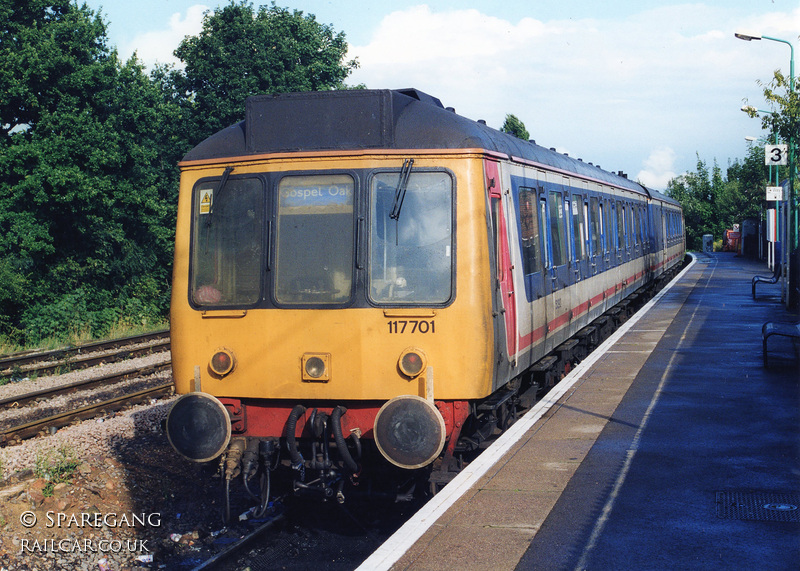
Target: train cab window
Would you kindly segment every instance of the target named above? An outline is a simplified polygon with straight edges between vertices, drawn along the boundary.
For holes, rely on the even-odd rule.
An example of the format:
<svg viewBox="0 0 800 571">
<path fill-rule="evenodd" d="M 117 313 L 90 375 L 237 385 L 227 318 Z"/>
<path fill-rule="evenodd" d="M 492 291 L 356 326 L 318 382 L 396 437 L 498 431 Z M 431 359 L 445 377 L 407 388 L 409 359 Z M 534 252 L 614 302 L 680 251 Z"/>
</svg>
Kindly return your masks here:
<svg viewBox="0 0 800 571">
<path fill-rule="evenodd" d="M 594 197 L 591 197 L 589 203 L 589 215 L 590 227 L 591 247 L 592 255 L 599 255 L 602 251 L 601 245 L 602 225 L 601 209 L 598 198 Z"/>
<path fill-rule="evenodd" d="M 548 197 L 550 232 L 550 237 L 552 257 L 552 265 L 555 267 L 565 265 L 567 260 L 566 241 L 565 237 L 566 225 L 562 195 L 558 192 L 550 191 Z"/>
<path fill-rule="evenodd" d="M 305 305 L 344 304 L 351 298 L 354 260 L 354 182 L 351 176 L 339 174 L 284 176 L 278 184 L 278 198 L 274 290 L 275 300 L 281 305 Z"/>
<path fill-rule="evenodd" d="M 447 172 L 410 171 L 406 185 L 401 184 L 397 173 L 378 173 L 372 179 L 370 193 L 370 247 L 369 296 L 373 302 L 385 304 L 443 304 L 450 300 L 452 292 L 453 246 L 453 181 Z"/>
<path fill-rule="evenodd" d="M 193 232 L 191 266 L 191 299 L 196 306 L 217 307 L 252 305 L 260 299 L 263 261 L 262 248 L 262 238 L 264 221 L 264 194 L 262 181 L 256 178 L 227 178 L 222 185 L 220 181 L 202 181 L 195 187 L 193 206 Z"/>
<path fill-rule="evenodd" d="M 533 189 L 525 188 L 520 188 L 519 198 L 520 231 L 522 246 L 522 255 L 524 274 L 529 275 L 540 271 L 540 238 L 539 223 L 537 213 L 536 198 L 536 194 Z"/>
</svg>

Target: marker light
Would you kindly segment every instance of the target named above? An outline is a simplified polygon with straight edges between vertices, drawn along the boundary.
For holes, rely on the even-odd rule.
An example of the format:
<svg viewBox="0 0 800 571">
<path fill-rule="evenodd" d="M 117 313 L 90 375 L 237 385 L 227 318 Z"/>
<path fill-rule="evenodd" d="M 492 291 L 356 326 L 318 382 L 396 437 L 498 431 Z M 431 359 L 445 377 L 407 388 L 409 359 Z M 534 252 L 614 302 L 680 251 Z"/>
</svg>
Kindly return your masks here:
<svg viewBox="0 0 800 571">
<path fill-rule="evenodd" d="M 221 377 L 227 375 L 234 369 L 236 362 L 234 355 L 229 349 L 221 348 L 215 352 L 210 361 L 210 368 L 215 374 Z"/>
<path fill-rule="evenodd" d="M 417 377 L 425 369 L 427 362 L 426 356 L 420 349 L 414 348 L 408 348 L 402 352 L 399 361 L 399 368 L 403 374 L 411 378 Z"/>
</svg>

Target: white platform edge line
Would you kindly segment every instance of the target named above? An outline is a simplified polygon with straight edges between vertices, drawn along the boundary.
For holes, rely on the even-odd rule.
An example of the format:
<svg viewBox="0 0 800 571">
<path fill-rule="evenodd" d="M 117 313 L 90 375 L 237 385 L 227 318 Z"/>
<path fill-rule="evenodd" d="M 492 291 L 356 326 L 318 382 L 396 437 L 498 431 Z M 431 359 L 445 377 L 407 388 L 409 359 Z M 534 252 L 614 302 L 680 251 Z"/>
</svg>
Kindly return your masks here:
<svg viewBox="0 0 800 571">
<path fill-rule="evenodd" d="M 692 258 L 691 262 L 655 296 L 586 358 L 582 361 L 533 407 L 505 432 L 474 461 L 463 470 L 390 537 L 358 567 L 356 571 L 388 571 L 450 507 L 468 491 L 523 436 L 575 383 L 623 336 L 693 267 L 697 260 L 696 256 L 689 254 Z"/>
</svg>

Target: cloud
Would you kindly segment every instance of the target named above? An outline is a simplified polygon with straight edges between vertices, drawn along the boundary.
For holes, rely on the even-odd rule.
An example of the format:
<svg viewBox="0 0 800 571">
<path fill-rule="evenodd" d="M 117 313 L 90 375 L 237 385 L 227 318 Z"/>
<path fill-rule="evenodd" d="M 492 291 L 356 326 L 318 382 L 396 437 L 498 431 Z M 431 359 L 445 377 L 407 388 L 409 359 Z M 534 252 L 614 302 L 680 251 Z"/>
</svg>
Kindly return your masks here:
<svg viewBox="0 0 800 571">
<path fill-rule="evenodd" d="M 199 34 L 202 29 L 202 25 L 204 13 L 210 9 L 207 5 L 198 4 L 192 6 L 187 9 L 185 16 L 177 12 L 172 14 L 166 28 L 163 28 L 137 35 L 127 44 L 120 48 L 121 58 L 126 59 L 136 52 L 138 57 L 148 68 L 152 68 L 156 63 L 165 64 L 173 64 L 180 68 L 184 66 L 172 53 L 186 36 Z"/>
<path fill-rule="evenodd" d="M 665 189 L 669 181 L 677 176 L 674 165 L 676 158 L 676 154 L 674 150 L 668 147 L 661 147 L 653 150 L 644 162 L 644 169 L 637 174 L 636 179 L 647 187 L 659 190 Z"/>
<path fill-rule="evenodd" d="M 570 147 L 574 155 L 618 171 L 636 172 L 643 164 L 642 176 L 656 188 L 664 188 L 671 175 L 691 168 L 696 151 L 724 161 L 744 152 L 742 136 L 746 119 L 739 110 L 744 98 L 761 99 L 757 80 L 769 80 L 772 70 L 785 62 L 734 38 L 733 31 L 746 21 L 742 12 L 698 3 L 645 9 L 620 18 L 576 18 L 544 21 L 526 17 L 513 22 L 472 9 L 433 9 L 426 4 L 395 11 L 385 16 L 366 45 L 352 45 L 348 57 L 357 57 L 361 65 L 348 80 L 372 88 L 416 87 L 435 96 L 464 116 L 485 121 L 498 129 L 508 112 L 520 117 L 535 140 L 546 147 Z M 764 33 L 779 36 L 786 27 L 800 28 L 800 9 L 761 16 L 751 22 Z"/>
</svg>

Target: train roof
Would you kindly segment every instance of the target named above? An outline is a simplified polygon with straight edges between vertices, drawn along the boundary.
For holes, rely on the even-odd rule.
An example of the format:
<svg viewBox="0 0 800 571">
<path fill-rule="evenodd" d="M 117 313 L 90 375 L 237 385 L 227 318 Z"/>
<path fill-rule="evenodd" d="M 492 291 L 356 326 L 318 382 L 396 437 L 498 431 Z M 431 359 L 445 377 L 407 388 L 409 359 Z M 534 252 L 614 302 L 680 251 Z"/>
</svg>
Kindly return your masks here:
<svg viewBox="0 0 800 571">
<path fill-rule="evenodd" d="M 491 128 L 484 123 L 457 115 L 452 108 L 445 108 L 439 99 L 415 89 L 395 90 L 348 90 L 252 96 L 246 100 L 246 120 L 212 135 L 185 154 L 183 161 L 203 161 L 271 153 L 310 151 L 334 151 L 360 149 L 483 149 L 586 178 L 592 179 L 676 204 L 674 200 L 630 180 L 625 176 L 606 171 L 594 165 Z"/>
</svg>

